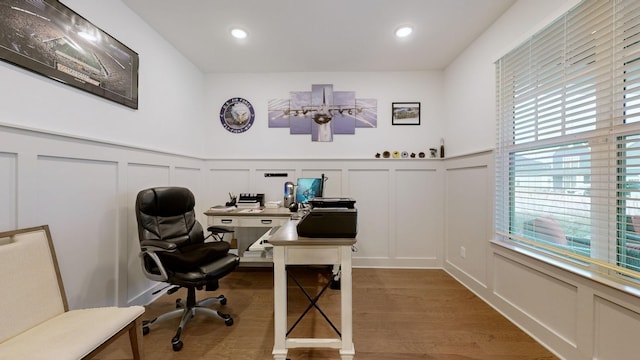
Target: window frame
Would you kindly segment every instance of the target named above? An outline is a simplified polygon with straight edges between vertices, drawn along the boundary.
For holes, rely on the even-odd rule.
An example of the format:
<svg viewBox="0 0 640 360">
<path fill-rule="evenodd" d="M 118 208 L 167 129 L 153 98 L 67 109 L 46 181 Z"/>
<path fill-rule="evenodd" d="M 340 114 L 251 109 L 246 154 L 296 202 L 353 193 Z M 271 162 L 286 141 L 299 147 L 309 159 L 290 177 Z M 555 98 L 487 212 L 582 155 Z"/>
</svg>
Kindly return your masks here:
<svg viewBox="0 0 640 360">
<path fill-rule="evenodd" d="M 640 223 L 638 234 L 638 254 L 632 258 L 639 264 L 632 267 L 628 261 L 629 254 L 630 202 L 637 198 L 640 204 L 640 183 L 637 190 L 626 187 L 629 182 L 631 151 L 640 151 L 640 19 L 640 6 L 629 0 L 610 2 L 585 0 L 496 62 L 496 112 L 498 118 L 496 156 L 496 195 L 495 212 L 497 240 L 582 268 L 613 279 L 640 285 Z M 588 199 L 588 243 L 573 242 L 567 234 L 557 235 L 553 239 L 564 238 L 565 243 L 540 237 L 558 225 L 533 226 L 546 213 L 560 217 L 574 204 Z M 545 196 L 541 190 L 549 191 L 548 199 L 557 198 L 556 209 L 544 209 Z M 575 143 L 587 151 L 588 162 L 570 151 Z M 572 190 L 574 197 L 562 192 L 575 187 L 580 176 L 584 190 Z M 546 164 L 531 165 L 536 156 L 545 156 Z M 629 147 L 629 137 L 638 137 L 638 148 Z M 640 205 L 633 207 L 640 219 Z M 573 230 L 566 225 L 559 224 L 563 230 Z M 563 166 L 554 170 L 556 160 Z M 522 181 L 529 174 L 527 186 Z M 544 187 L 550 177 L 552 185 Z M 640 159 L 637 176 L 640 181 Z M 532 197 L 523 202 L 524 195 Z M 536 166 L 541 168 L 536 176 Z M 522 221 L 529 214 L 531 219 Z M 530 187 L 531 195 L 525 190 Z"/>
</svg>

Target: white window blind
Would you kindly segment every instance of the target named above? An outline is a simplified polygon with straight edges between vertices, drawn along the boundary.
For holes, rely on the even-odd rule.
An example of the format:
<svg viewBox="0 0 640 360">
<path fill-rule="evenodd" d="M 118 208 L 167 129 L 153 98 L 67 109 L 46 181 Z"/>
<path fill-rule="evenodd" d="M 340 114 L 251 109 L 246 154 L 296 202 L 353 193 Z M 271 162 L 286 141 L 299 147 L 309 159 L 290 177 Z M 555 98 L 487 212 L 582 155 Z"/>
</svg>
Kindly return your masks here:
<svg viewBox="0 0 640 360">
<path fill-rule="evenodd" d="M 499 239 L 518 243 L 610 276 L 623 277 L 627 280 L 640 280 L 640 0 L 585 0 L 496 62 L 497 113 L 498 117 L 496 163 L 496 231 Z"/>
</svg>

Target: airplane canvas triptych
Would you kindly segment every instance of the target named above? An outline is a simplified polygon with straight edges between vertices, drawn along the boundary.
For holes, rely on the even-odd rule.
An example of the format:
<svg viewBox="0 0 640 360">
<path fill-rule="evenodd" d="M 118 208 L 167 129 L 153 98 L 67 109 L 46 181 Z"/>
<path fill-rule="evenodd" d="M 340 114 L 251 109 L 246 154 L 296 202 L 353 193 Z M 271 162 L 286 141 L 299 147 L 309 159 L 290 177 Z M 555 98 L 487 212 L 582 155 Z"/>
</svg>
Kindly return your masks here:
<svg viewBox="0 0 640 360">
<path fill-rule="evenodd" d="M 377 99 L 356 99 L 354 91 L 333 91 L 333 84 L 326 85 L 312 85 L 312 91 L 304 91 L 290 92 L 290 99 L 278 99 L 270 100 L 268 106 L 269 128 L 290 128 L 290 134 L 311 134 L 312 141 L 327 142 L 333 141 L 333 135 L 342 134 L 355 134 L 355 128 L 377 128 Z"/>
</svg>

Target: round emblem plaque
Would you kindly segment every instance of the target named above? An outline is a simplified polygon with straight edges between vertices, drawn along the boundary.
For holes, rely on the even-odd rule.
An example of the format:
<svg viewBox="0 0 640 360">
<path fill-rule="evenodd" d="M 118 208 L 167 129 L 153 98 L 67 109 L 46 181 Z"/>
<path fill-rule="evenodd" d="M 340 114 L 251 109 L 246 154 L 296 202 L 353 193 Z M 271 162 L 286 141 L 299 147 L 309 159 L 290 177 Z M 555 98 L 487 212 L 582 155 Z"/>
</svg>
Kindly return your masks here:
<svg viewBox="0 0 640 360">
<path fill-rule="evenodd" d="M 254 109 L 250 102 L 242 98 L 231 98 L 223 104 L 220 110 L 220 120 L 224 128 L 230 132 L 235 133 L 241 133 L 247 131 L 253 124 L 255 116 Z"/>
</svg>

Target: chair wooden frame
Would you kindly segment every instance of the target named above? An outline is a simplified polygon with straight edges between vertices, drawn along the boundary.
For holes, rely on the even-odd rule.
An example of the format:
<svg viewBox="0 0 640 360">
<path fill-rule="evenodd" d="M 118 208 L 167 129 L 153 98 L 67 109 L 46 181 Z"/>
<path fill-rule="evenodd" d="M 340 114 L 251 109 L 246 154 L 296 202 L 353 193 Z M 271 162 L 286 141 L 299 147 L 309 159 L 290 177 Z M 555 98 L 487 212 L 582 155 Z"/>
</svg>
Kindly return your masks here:
<svg viewBox="0 0 640 360">
<path fill-rule="evenodd" d="M 71 310 L 70 311 L 50 231 L 47 225 L 4 232 L 0 232 L 0 272 L 0 286 L 11 288 L 11 296 L 3 296 L 0 300 L 1 317 L 8 318 L 0 332 L 0 358 L 59 359 L 91 359 L 123 334 L 129 334 L 133 359 L 140 360 L 144 358 L 142 348 L 142 317 L 144 310 L 143 306 L 111 307 Z M 18 260 L 28 281 L 18 276 L 7 274 L 15 274 Z M 63 342 L 60 333 L 77 333 L 75 338 L 65 338 Z M 28 269 L 34 267 L 42 276 L 29 276 Z M 13 262 L 5 260 L 13 258 L 20 259 Z"/>
</svg>

